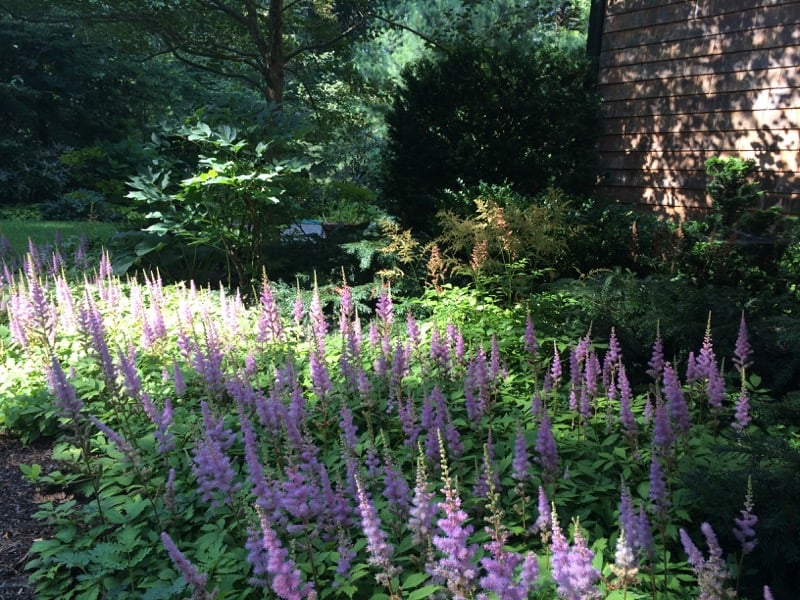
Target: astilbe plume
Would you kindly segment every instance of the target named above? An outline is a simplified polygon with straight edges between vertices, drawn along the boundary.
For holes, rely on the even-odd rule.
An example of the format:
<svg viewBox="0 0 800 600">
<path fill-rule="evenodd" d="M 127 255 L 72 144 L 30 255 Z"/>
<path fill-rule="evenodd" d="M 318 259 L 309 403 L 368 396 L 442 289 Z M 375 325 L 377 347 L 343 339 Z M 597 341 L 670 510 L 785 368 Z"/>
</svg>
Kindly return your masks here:
<svg viewBox="0 0 800 600">
<path fill-rule="evenodd" d="M 539 428 L 535 447 L 536 453 L 535 462 L 541 466 L 542 470 L 542 477 L 543 481 L 553 483 L 558 476 L 559 462 L 555 439 L 552 431 L 550 419 L 547 410 L 544 410 Z"/>
<path fill-rule="evenodd" d="M 624 528 L 620 532 L 616 542 L 614 563 L 611 567 L 612 572 L 615 574 L 620 584 L 626 586 L 634 584 L 637 580 L 638 570 L 637 562 L 632 544 L 627 539 Z"/>
<path fill-rule="evenodd" d="M 116 369 L 111 357 L 106 338 L 106 333 L 102 315 L 88 288 L 84 293 L 83 302 L 78 314 L 79 327 L 93 353 L 95 354 L 100 364 L 102 373 L 109 387 L 113 388 L 116 381 Z"/>
<path fill-rule="evenodd" d="M 383 494 L 392 510 L 398 514 L 403 520 L 408 516 L 410 508 L 410 489 L 405 479 L 395 466 L 387 452 L 385 453 L 383 462 L 384 480 L 384 490 Z"/>
<path fill-rule="evenodd" d="M 735 348 L 733 363 L 742 372 L 752 364 L 750 360 L 753 351 L 749 341 L 748 333 L 744 313 L 742 312 Z"/>
<path fill-rule="evenodd" d="M 489 405 L 490 397 L 490 374 L 484 349 L 479 347 L 468 364 L 467 371 L 464 382 L 465 402 L 468 418 L 472 421 L 478 421 L 484 414 Z"/>
<path fill-rule="evenodd" d="M 620 392 L 620 422 L 622 425 L 624 434 L 627 439 L 632 441 L 636 438 L 638 431 L 637 423 L 632 408 L 632 404 L 633 396 L 630 384 L 624 365 L 620 365 L 618 375 L 617 385 Z"/>
<path fill-rule="evenodd" d="M 276 342 L 283 339 L 283 327 L 281 321 L 279 308 L 266 275 L 263 276 L 261 288 L 258 320 L 256 326 L 256 341 L 260 343 Z"/>
<path fill-rule="evenodd" d="M 391 580 L 398 572 L 397 567 L 392 564 L 393 546 L 387 542 L 387 536 L 381 528 L 381 522 L 374 504 L 365 489 L 361 477 L 356 476 L 355 480 L 357 489 L 358 503 L 358 509 L 361 519 L 361 526 L 366 539 L 369 556 L 368 562 L 376 569 L 375 581 L 391 590 Z"/>
<path fill-rule="evenodd" d="M 165 548 L 170 559 L 183 577 L 185 582 L 193 589 L 193 600 L 210 600 L 215 596 L 207 591 L 207 575 L 199 571 L 178 548 L 172 539 L 166 532 L 161 532 L 161 541 Z"/>
<path fill-rule="evenodd" d="M 420 446 L 417 455 L 417 463 L 416 480 L 412 502 L 409 512 L 409 527 L 413 534 L 415 543 L 430 543 L 433 527 L 433 521 L 435 514 L 435 506 L 433 501 L 434 493 L 429 488 L 425 456 Z"/>
<path fill-rule="evenodd" d="M 552 390 L 559 389 L 562 373 L 562 368 L 560 354 L 557 346 L 554 340 L 553 347 L 553 356 L 549 373 Z"/>
<path fill-rule="evenodd" d="M 538 343 L 534 323 L 529 312 L 526 317 L 526 327 L 524 337 L 524 347 L 530 361 L 532 363 L 536 360 L 538 352 Z"/>
<path fill-rule="evenodd" d="M 55 404 L 60 416 L 74 421 L 80 418 L 84 403 L 77 397 L 77 393 L 73 385 L 69 382 L 59 360 L 53 355 L 51 358 L 50 366 L 47 372 L 47 377 L 50 390 L 55 399 Z"/>
<path fill-rule="evenodd" d="M 314 348 L 320 355 L 324 356 L 325 352 L 325 340 L 328 330 L 327 324 L 323 310 L 318 287 L 315 282 L 312 292 L 311 301 L 309 307 L 309 315 L 311 326 L 312 339 L 314 343 Z"/>
<path fill-rule="evenodd" d="M 283 547 L 277 534 L 268 521 L 265 514 L 260 511 L 261 543 L 266 553 L 266 561 L 253 560 L 254 572 L 258 575 L 265 574 L 269 576 L 271 587 L 276 596 L 284 600 L 298 600 L 316 598 L 316 594 L 312 583 L 302 583 L 300 570 L 289 556 L 288 551 Z M 258 571 L 255 570 L 258 564 Z"/>
<path fill-rule="evenodd" d="M 492 593 L 500 600 L 523 600 L 528 597 L 529 591 L 538 580 L 538 564 L 535 554 L 528 552 L 524 557 L 518 553 L 507 549 L 508 531 L 502 524 L 503 513 L 499 506 L 499 493 L 494 488 L 487 493 L 490 516 L 485 519 L 489 525 L 485 528 L 490 537 L 490 541 L 482 545 L 488 554 L 480 559 L 480 563 L 484 570 L 484 576 L 480 578 L 479 583 L 482 591 L 477 595 L 478 600 L 488 600 Z M 518 581 L 515 581 L 514 573 L 519 563 L 523 563 Z"/>
<path fill-rule="evenodd" d="M 659 456 L 665 457 L 670 454 L 672 444 L 676 440 L 671 426 L 666 407 L 661 398 L 657 398 L 653 424 L 653 440 L 652 438 L 653 448 L 658 451 Z"/>
<path fill-rule="evenodd" d="M 671 505 L 668 495 L 666 485 L 659 460 L 656 452 L 653 452 L 651 457 L 650 476 L 650 486 L 648 495 L 651 502 L 651 508 L 653 513 L 663 519 Z"/>
<path fill-rule="evenodd" d="M 660 332 L 658 330 L 653 344 L 651 357 L 648 363 L 648 367 L 647 374 L 657 382 L 661 379 L 665 365 L 665 362 L 663 350 L 663 343 Z"/>
<path fill-rule="evenodd" d="M 750 415 L 750 401 L 749 394 L 746 388 L 744 381 L 742 381 L 742 384 L 738 398 L 737 397 L 735 416 L 732 426 L 737 433 L 741 434 L 747 427 L 751 423 L 752 419 Z"/>
<path fill-rule="evenodd" d="M 595 586 L 600 576 L 600 572 L 591 566 L 594 556 L 593 552 L 589 549 L 581 531 L 579 522 L 575 521 L 573 546 L 571 548 L 559 525 L 557 512 L 553 504 L 552 509 L 552 541 L 551 545 L 552 557 L 552 577 L 556 583 L 559 596 L 568 600 L 588 600 L 602 597 Z"/>
<path fill-rule="evenodd" d="M 539 533 L 544 546 L 548 545 L 552 532 L 552 522 L 551 505 L 549 500 L 543 487 L 539 485 L 538 492 L 538 502 L 537 506 L 538 512 L 538 516 L 532 528 L 533 533 Z"/>
<path fill-rule="evenodd" d="M 663 368 L 663 391 L 666 398 L 666 405 L 673 431 L 685 438 L 689 435 L 691 427 L 690 415 L 688 405 L 676 371 L 671 364 L 666 363 Z"/>
<path fill-rule="evenodd" d="M 734 535 L 741 545 L 742 553 L 743 556 L 752 552 L 758 543 L 755 531 L 755 527 L 758 522 L 758 517 L 753 513 L 754 505 L 753 498 L 752 481 L 751 477 L 748 477 L 746 496 L 744 504 L 744 508 L 740 511 L 741 517 L 734 518 L 735 526 L 733 530 Z"/>
<path fill-rule="evenodd" d="M 621 533 L 624 533 L 626 542 L 634 551 L 640 547 L 639 540 L 639 525 L 638 516 L 635 512 L 632 499 L 628 487 L 623 484 L 621 488 L 619 507 L 619 520 Z"/>
<path fill-rule="evenodd" d="M 444 516 L 436 521 L 441 534 L 433 536 L 432 543 L 441 555 L 430 567 L 431 574 L 440 581 L 444 582 L 451 597 L 455 600 L 466 600 L 474 591 L 477 574 L 473 561 L 477 549 L 467 541 L 473 532 L 473 527 L 466 524 L 468 516 L 461 508 L 461 500 L 450 474 L 445 451 L 444 441 L 440 433 L 439 442 L 444 490 L 444 501 L 438 503 L 439 509 L 444 512 Z"/>
<path fill-rule="evenodd" d="M 204 427 L 204 435 L 198 440 L 194 450 L 193 463 L 192 469 L 198 482 L 198 490 L 204 502 L 211 502 L 212 507 L 220 504 L 218 496 L 222 495 L 224 504 L 230 504 L 233 499 L 233 494 L 241 487 L 240 483 L 235 482 L 235 473 L 226 452 L 233 445 L 235 436 L 232 430 L 225 427 L 223 418 L 214 418 L 207 403 L 203 401 L 201 405 Z"/>
<path fill-rule="evenodd" d="M 278 501 L 265 475 L 259 456 L 258 441 L 250 420 L 241 406 L 239 406 L 239 412 L 240 426 L 244 443 L 245 457 L 248 473 L 248 479 L 252 487 L 252 492 L 255 497 L 256 505 L 267 515 L 272 515 L 277 509 Z"/>
<path fill-rule="evenodd" d="M 715 533 L 708 523 L 704 522 L 701 526 L 701 530 L 706 540 L 709 550 L 709 555 L 706 559 L 683 528 L 679 530 L 679 535 L 690 564 L 696 576 L 700 590 L 699 600 L 723 600 L 731 596 L 725 587 L 725 583 L 729 575 L 722 552 Z"/>
<path fill-rule="evenodd" d="M 525 432 L 519 424 L 517 425 L 514 448 L 514 457 L 512 461 L 512 478 L 519 483 L 523 483 L 527 481 L 529 477 L 530 464 L 529 459 Z"/>
<path fill-rule="evenodd" d="M 483 467 L 473 488 L 473 496 L 480 498 L 488 498 L 491 490 L 499 491 L 500 487 L 500 480 L 495 460 L 495 453 L 491 429 L 489 429 L 488 438 L 484 446 Z"/>
</svg>

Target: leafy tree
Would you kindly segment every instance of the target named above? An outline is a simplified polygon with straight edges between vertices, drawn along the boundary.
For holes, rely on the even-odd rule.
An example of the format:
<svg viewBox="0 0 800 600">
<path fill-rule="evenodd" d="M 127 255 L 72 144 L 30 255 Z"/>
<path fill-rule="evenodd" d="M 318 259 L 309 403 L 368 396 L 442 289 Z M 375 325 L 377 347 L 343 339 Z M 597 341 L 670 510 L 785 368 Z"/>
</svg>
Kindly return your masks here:
<svg viewBox="0 0 800 600">
<path fill-rule="evenodd" d="M 587 63 L 581 56 L 546 43 L 528 51 L 514 47 L 503 50 L 464 45 L 438 59 L 425 59 L 405 71 L 401 89 L 388 116 L 388 152 L 386 160 L 386 192 L 405 223 L 417 229 L 430 230 L 433 215 L 442 208 L 450 208 L 444 190 L 480 183 L 509 184 L 519 193 L 531 197 L 552 186 L 560 187 L 570 194 L 591 190 L 596 172 L 595 145 L 598 128 L 597 101 L 586 85 Z"/>
<path fill-rule="evenodd" d="M 34 20 L 53 20 L 115 27 L 132 44 L 145 48 L 153 55 L 171 55 L 190 66 L 236 81 L 259 91 L 267 102 L 274 105 L 282 105 L 288 71 L 302 72 L 301 57 L 341 48 L 343 40 L 363 27 L 368 0 L 301 0 L 287 2 L 283 0 L 175 0 L 167 2 L 156 0 L 110 0 L 102 2 L 79 0 L 60 0 L 53 2 L 38 0 L 2 0 L 0 7 L 16 17 Z"/>
</svg>

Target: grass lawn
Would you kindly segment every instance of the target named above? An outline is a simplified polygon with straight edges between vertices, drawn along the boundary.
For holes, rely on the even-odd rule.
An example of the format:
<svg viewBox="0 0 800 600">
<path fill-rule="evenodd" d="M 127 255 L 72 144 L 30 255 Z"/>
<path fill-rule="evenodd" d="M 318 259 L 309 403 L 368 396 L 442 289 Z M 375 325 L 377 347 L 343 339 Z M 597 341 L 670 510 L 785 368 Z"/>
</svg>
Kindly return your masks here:
<svg viewBox="0 0 800 600">
<path fill-rule="evenodd" d="M 14 253 L 23 253 L 27 251 L 29 238 L 39 247 L 53 243 L 59 236 L 63 240 L 84 235 L 93 240 L 107 241 L 116 231 L 116 225 L 109 223 L 91 222 L 9 220 L 0 220 L 0 239 L 6 238 Z"/>
</svg>

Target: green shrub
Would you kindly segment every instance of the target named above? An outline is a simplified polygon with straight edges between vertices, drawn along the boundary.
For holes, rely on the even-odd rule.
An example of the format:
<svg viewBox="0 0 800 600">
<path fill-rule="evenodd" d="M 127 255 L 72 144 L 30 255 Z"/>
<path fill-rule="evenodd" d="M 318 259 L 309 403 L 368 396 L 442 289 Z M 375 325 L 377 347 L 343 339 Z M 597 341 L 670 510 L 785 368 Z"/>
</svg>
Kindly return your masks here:
<svg viewBox="0 0 800 600">
<path fill-rule="evenodd" d="M 79 189 L 63 194 L 58 198 L 40 204 L 40 212 L 43 219 L 47 220 L 70 221 L 109 221 L 114 220 L 114 211 L 107 203 L 103 195 L 98 192 L 86 189 Z"/>
<path fill-rule="evenodd" d="M 405 225 L 424 231 L 432 230 L 434 216 L 441 208 L 454 209 L 442 191 L 480 183 L 507 184 L 521 194 L 532 196 L 552 186 L 561 187 L 571 193 L 592 189 L 596 172 L 595 144 L 598 128 L 596 99 L 585 85 L 587 66 L 583 59 L 562 49 L 543 45 L 529 51 L 517 49 L 498 50 L 465 45 L 436 60 L 426 59 L 404 71 L 403 85 L 387 117 L 388 131 L 385 191 L 393 209 Z"/>
</svg>

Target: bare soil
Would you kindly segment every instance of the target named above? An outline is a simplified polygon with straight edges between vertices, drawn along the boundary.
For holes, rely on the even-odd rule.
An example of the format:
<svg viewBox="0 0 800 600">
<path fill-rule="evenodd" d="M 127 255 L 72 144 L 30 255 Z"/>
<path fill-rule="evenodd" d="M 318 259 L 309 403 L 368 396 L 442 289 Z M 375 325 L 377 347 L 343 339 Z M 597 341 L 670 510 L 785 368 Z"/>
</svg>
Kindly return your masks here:
<svg viewBox="0 0 800 600">
<path fill-rule="evenodd" d="M 32 517 L 37 510 L 37 503 L 46 501 L 45 491 L 26 479 L 19 468 L 21 464 L 40 464 L 44 473 L 54 470 L 55 464 L 51 457 L 52 441 L 40 440 L 25 446 L 18 440 L 0 431 L 0 600 L 34 600 L 35 596 L 24 569 L 29 557 L 28 552 L 34 540 L 50 536 L 51 531 L 46 524 Z"/>
</svg>

